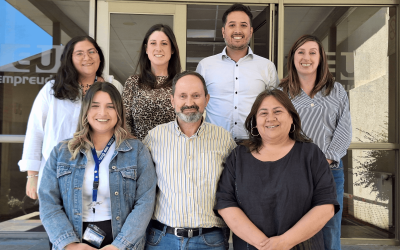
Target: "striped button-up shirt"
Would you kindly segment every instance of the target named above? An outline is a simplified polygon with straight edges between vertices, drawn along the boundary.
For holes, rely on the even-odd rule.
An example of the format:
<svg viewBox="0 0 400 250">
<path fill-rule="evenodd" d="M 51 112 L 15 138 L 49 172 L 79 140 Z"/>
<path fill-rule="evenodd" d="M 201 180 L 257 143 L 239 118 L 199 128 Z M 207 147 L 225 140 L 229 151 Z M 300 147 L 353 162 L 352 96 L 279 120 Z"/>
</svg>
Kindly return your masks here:
<svg viewBox="0 0 400 250">
<path fill-rule="evenodd" d="M 320 91 L 311 99 L 302 89 L 299 95 L 292 99 L 292 102 L 298 113 L 300 115 L 302 128 L 306 135 L 312 139 L 314 143 L 318 145 L 320 149 L 324 152 L 326 158 L 334 161 L 330 168 L 338 168 L 340 159 L 347 154 L 346 153 L 351 141 L 352 134 L 351 119 L 349 109 L 349 101 L 346 91 L 340 83 L 335 82 L 334 87 L 328 96 L 323 95 L 325 88 Z"/>
<path fill-rule="evenodd" d="M 149 131 L 143 142 L 150 151 L 156 168 L 158 189 L 156 197 L 156 207 L 152 218 L 172 227 L 198 228 L 225 227 L 224 221 L 215 215 L 213 211 L 217 186 L 225 159 L 236 145 L 229 132 L 221 127 L 203 121 L 195 134 L 189 138 L 180 129 L 176 121 L 160 125 Z"/>
</svg>

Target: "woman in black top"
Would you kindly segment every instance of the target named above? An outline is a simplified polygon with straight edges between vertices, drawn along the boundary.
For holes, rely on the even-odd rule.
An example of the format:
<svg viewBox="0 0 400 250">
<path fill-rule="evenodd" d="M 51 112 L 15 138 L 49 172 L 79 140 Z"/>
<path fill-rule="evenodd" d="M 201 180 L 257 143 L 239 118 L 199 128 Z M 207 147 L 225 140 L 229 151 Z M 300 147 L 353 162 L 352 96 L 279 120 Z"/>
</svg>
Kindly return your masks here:
<svg viewBox="0 0 400 250">
<path fill-rule="evenodd" d="M 306 137 L 301 128 L 300 118 L 288 97 L 280 89 L 264 90 L 257 98 L 245 123 L 245 127 L 249 134 L 249 139 L 235 149 L 228 158 L 218 186 L 216 208 L 234 234 L 233 241 L 235 249 L 298 249 L 319 250 L 324 248 L 322 233 L 320 231 L 325 224 L 339 209 L 336 197 L 334 181 L 325 157 L 321 150 Z"/>
</svg>

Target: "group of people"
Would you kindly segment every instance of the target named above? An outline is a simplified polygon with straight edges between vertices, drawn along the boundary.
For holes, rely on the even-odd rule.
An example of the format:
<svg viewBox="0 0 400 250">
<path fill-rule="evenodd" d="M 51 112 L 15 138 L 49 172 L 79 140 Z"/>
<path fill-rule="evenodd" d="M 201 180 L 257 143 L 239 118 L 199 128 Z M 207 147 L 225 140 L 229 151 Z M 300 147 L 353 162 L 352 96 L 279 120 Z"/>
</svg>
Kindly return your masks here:
<svg viewBox="0 0 400 250">
<path fill-rule="evenodd" d="M 342 158 L 346 153 L 351 137 L 351 124 L 348 98 L 343 86 L 335 81 L 328 69 L 327 57 L 319 39 L 311 35 L 304 35 L 297 40 L 290 50 L 287 59 L 288 75 L 279 82 L 275 66 L 268 59 L 255 55 L 248 45 L 253 32 L 252 15 L 248 8 L 240 4 L 234 4 L 224 14 L 222 32 L 226 45 L 222 53 L 204 59 L 199 63 L 196 71 L 181 71 L 179 51 L 174 34 L 169 26 L 160 24 L 152 26 L 144 37 L 135 74 L 129 77 L 123 86 L 111 76 L 103 74 L 104 56 L 96 41 L 87 36 L 73 38 L 65 46 L 57 76 L 42 88 L 35 101 L 29 118 L 23 154 L 19 164 L 21 171 L 27 171 L 26 194 L 33 199 L 39 198 L 40 217 L 48 235 L 52 249 L 121 249 L 228 249 L 229 229 L 233 232 L 233 249 L 340 249 L 340 232 L 344 179 Z"/>
</svg>

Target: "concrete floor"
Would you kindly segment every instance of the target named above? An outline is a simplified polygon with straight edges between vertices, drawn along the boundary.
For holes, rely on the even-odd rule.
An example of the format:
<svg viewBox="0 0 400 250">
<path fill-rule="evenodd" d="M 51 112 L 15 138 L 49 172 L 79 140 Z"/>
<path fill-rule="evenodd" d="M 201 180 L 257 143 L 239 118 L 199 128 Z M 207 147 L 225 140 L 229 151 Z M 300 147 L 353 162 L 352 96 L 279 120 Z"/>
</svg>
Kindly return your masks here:
<svg viewBox="0 0 400 250">
<path fill-rule="evenodd" d="M 16 239 L 0 238 L 0 249 L 3 250 L 50 250 L 49 243 L 47 239 Z"/>
<path fill-rule="evenodd" d="M 3 250 L 49 250 L 49 244 L 47 239 L 18 239 L 0 238 L 0 249 Z M 390 246 L 368 245 L 345 245 L 347 246 L 342 246 L 342 250 L 399 250 L 400 246 Z"/>
<path fill-rule="evenodd" d="M 368 245 L 369 246 L 363 245 L 348 246 L 350 245 L 346 246 L 342 246 L 342 250 L 396 250 L 400 249 L 400 246 L 388 246 Z"/>
<path fill-rule="evenodd" d="M 0 238 L 0 250 L 50 250 L 49 247 L 48 239 L 45 238 L 46 234 L 37 237 L 41 238 L 13 238 L 13 234 L 4 237 L 10 237 L 8 238 Z M 0 223 L 0 233 L 7 231 L 26 232 L 33 232 L 44 233 L 44 229 L 41 225 L 38 213 L 33 213 Z M 342 223 L 342 236 L 346 236 L 343 238 L 368 238 L 385 239 L 390 238 L 388 235 L 377 229 L 356 224 L 352 221 L 344 220 Z M 342 250 L 400 250 L 400 246 L 367 245 L 368 244 L 360 245 L 348 245 L 343 243 L 347 245 L 342 245 Z M 233 247 L 229 248 L 233 250 Z"/>
</svg>

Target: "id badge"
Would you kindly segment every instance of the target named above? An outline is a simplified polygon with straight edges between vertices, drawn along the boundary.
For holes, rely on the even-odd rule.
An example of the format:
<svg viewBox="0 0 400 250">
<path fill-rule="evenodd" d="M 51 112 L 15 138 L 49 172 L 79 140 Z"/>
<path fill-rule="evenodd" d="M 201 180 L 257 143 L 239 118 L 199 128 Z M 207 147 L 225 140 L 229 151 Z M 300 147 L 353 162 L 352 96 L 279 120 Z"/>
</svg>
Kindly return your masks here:
<svg viewBox="0 0 400 250">
<path fill-rule="evenodd" d="M 106 233 L 98 227 L 96 225 L 90 224 L 89 224 L 84 233 L 83 238 L 85 240 L 98 248 L 100 248 L 101 245 L 106 235 Z"/>
</svg>

